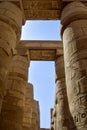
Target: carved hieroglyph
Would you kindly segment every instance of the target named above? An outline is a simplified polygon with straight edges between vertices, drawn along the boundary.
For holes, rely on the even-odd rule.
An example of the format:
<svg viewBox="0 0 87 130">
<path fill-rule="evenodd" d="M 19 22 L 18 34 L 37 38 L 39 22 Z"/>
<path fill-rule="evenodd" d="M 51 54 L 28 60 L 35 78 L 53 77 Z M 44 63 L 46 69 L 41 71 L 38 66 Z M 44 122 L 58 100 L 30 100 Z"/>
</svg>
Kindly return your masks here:
<svg viewBox="0 0 87 130">
<path fill-rule="evenodd" d="M 56 128 L 53 130 L 69 130 L 69 123 L 68 125 L 69 121 L 69 117 L 68 106 L 67 95 L 66 90 L 65 77 L 64 62 L 63 56 L 59 56 L 61 57 L 57 57 L 55 61 L 55 65 L 56 77 L 56 89 L 55 100 L 55 104 L 56 118 L 56 123 L 55 121 Z"/>
<path fill-rule="evenodd" d="M 9 2 L 0 2 L 0 110 L 1 112 L 2 100 L 5 88 L 5 82 L 8 70 L 9 65 L 12 57 L 12 53 L 16 44 L 17 44 L 18 41 L 19 43 L 21 29 L 22 23 L 22 12 L 16 5 Z"/>
<path fill-rule="evenodd" d="M 70 112 L 72 116 L 73 122 L 74 120 L 74 125 L 71 125 L 71 130 L 87 130 L 87 7 L 85 7 L 82 3 L 78 2 L 72 2 L 65 7 L 62 13 L 61 19 L 62 29 L 62 34 L 64 50 L 65 68 L 66 76 L 67 92 L 69 104 Z"/>
<path fill-rule="evenodd" d="M 28 60 L 27 56 L 23 56 L 17 55 L 13 57 L 12 63 L 9 69 L 9 71 L 6 83 L 7 85 L 7 90 L 3 100 L 2 107 L 2 109 L 0 117 L 0 130 L 22 130 L 23 117 L 24 113 L 25 99 L 25 95 L 26 87 L 28 76 Z"/>
</svg>

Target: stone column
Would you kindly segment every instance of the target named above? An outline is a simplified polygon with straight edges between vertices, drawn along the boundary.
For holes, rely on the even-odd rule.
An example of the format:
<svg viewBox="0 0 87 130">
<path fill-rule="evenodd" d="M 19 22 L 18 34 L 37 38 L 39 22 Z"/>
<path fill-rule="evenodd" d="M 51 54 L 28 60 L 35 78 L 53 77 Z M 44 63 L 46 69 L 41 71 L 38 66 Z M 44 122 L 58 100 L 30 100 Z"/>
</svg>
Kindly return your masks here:
<svg viewBox="0 0 87 130">
<path fill-rule="evenodd" d="M 23 120 L 23 126 L 22 124 L 23 128 L 21 129 L 26 130 L 32 130 L 32 116 L 31 112 L 32 104 L 34 98 L 33 85 L 31 83 L 27 83 L 26 89 L 25 100 L 25 106 Z"/>
<path fill-rule="evenodd" d="M 2 105 L 2 109 L 0 117 L 0 130 L 22 130 L 23 117 L 24 113 L 25 100 L 25 96 L 26 86 L 28 78 L 28 60 L 30 60 L 26 57 L 28 56 L 17 55 L 13 57 L 12 64 L 11 64 L 7 79 L 7 91 L 4 97 Z"/>
<path fill-rule="evenodd" d="M 19 42 L 21 29 L 22 25 L 22 20 L 23 22 L 22 15 L 22 11 L 14 4 L 10 2 L 0 2 L 0 113 L 1 111 L 2 101 L 4 93 L 5 87 L 5 82 L 8 70 L 8 69 L 12 56 L 13 49 L 14 49 L 16 44 Z"/>
<path fill-rule="evenodd" d="M 50 116 L 51 114 L 50 121 L 51 119 L 50 126 L 50 130 L 54 130 L 54 123 L 53 112 L 53 108 L 51 108 L 50 111 Z"/>
<path fill-rule="evenodd" d="M 56 106 L 55 104 L 52 112 L 52 120 L 53 126 L 53 130 L 57 130 L 57 115 L 56 110 Z"/>
<path fill-rule="evenodd" d="M 32 123 L 33 129 L 31 130 L 40 130 L 40 112 L 39 101 L 34 100 L 33 106 L 32 109 Z"/>
<path fill-rule="evenodd" d="M 57 57 L 55 61 L 55 65 L 56 77 L 56 82 L 55 80 L 56 84 L 56 92 L 55 96 L 56 94 L 55 99 L 55 109 L 56 113 L 55 111 L 56 115 L 56 125 L 55 123 L 56 127 L 55 130 L 69 130 L 69 119 L 68 104 L 66 91 L 65 76 L 64 63 L 63 56 L 59 56 L 61 57 Z"/>
<path fill-rule="evenodd" d="M 23 130 L 40 130 L 40 116 L 39 109 L 39 105 L 38 101 L 34 100 L 33 94 L 34 96 L 33 91 L 33 85 L 29 83 L 28 82 L 25 96 L 25 107 L 24 111 L 23 124 Z"/>
<path fill-rule="evenodd" d="M 77 2 L 71 2 L 70 4 L 66 5 L 67 6 L 63 9 L 61 17 L 61 25 L 62 23 L 61 33 L 63 41 L 64 51 L 65 69 L 66 75 L 67 93 L 68 97 L 70 112 L 72 116 L 73 122 L 74 120 L 74 124 L 75 125 L 71 126 L 71 130 L 87 130 L 87 7 L 82 4 L 83 3 Z"/>
</svg>

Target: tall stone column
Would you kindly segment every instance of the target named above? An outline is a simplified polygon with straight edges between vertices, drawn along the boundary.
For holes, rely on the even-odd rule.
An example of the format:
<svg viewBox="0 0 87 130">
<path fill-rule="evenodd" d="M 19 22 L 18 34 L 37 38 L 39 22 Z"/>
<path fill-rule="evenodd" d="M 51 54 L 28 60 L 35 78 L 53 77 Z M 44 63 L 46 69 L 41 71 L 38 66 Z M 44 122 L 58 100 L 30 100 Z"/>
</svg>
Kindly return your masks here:
<svg viewBox="0 0 87 130">
<path fill-rule="evenodd" d="M 25 101 L 24 118 L 23 116 L 23 130 L 40 130 L 40 116 L 39 109 L 39 105 L 38 101 L 34 100 L 33 87 L 34 86 L 30 83 L 28 83 L 26 88 Z"/>
<path fill-rule="evenodd" d="M 56 82 L 55 80 L 56 84 L 56 88 L 55 101 L 55 106 L 56 120 L 55 124 L 56 126 L 55 130 L 69 130 L 69 118 L 68 103 L 66 89 L 65 79 L 65 75 L 64 64 L 63 56 L 59 56 L 61 57 L 57 57 L 55 61 L 55 65 L 56 77 Z"/>
<path fill-rule="evenodd" d="M 74 121 L 74 125 L 71 125 L 71 130 L 87 130 L 87 7 L 82 4 L 83 3 L 77 2 L 71 2 L 70 4 L 66 5 L 67 6 L 63 9 L 61 17 L 61 25 L 62 23 L 61 33 L 63 41 L 64 51 L 65 70 L 66 74 L 67 93 L 68 97 L 69 106 L 71 115 L 72 115 L 72 120 Z"/>
<path fill-rule="evenodd" d="M 16 55 L 13 57 L 12 63 L 10 67 L 10 68 L 7 79 L 7 91 L 4 97 L 2 105 L 2 109 L 0 117 L 0 130 L 22 130 L 23 117 L 24 113 L 25 99 L 26 86 L 28 78 L 28 60 L 30 60 L 26 57 L 28 56 Z"/>
<path fill-rule="evenodd" d="M 16 44 L 19 42 L 21 29 L 22 25 L 23 19 L 22 11 L 14 4 L 10 2 L 0 2 L 0 113 L 1 111 L 2 101 L 4 93 L 5 87 L 5 82 L 8 70 L 8 69 L 12 56 L 13 49 L 14 49 Z"/>
</svg>

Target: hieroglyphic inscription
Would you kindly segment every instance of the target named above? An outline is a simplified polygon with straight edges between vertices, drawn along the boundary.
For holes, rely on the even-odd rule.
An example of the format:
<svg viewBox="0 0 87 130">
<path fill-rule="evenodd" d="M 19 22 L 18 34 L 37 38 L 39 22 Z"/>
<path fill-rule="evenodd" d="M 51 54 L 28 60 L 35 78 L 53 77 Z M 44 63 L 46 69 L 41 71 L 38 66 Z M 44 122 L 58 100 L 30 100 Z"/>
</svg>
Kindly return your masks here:
<svg viewBox="0 0 87 130">
<path fill-rule="evenodd" d="M 63 34 L 62 36 L 63 36 L 64 55 L 65 67 L 66 76 L 67 94 L 69 103 L 69 107 L 72 118 L 72 122 L 74 121 L 73 125 L 71 125 L 71 130 L 75 129 L 76 130 L 86 130 L 87 128 L 87 23 L 87 16 L 86 18 L 87 12 L 87 8 L 80 2 L 72 2 L 66 6 L 63 11 L 62 18 L 63 29 L 62 27 Z M 81 20 L 77 19 L 77 15 L 79 19 Z M 71 9 L 71 10 L 68 9 L 72 8 Z M 73 12 L 73 16 L 72 14 Z M 67 22 L 67 26 L 66 24 Z"/>
</svg>

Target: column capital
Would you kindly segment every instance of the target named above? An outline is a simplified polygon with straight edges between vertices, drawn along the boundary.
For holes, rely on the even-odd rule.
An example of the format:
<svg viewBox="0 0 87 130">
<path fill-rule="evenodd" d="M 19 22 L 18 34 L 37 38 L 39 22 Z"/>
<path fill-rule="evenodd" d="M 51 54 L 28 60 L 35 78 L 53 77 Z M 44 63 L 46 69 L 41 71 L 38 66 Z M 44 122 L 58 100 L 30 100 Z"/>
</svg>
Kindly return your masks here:
<svg viewBox="0 0 87 130">
<path fill-rule="evenodd" d="M 11 26 L 11 28 L 13 28 L 16 33 L 18 37 L 20 37 L 21 29 L 21 28 L 24 23 L 24 17 L 22 9 L 18 6 L 19 4 L 17 6 L 17 2 L 16 5 L 14 1 L 13 2 L 7 1 L 2 1 L 0 4 L 0 20 L 7 24 Z"/>
<path fill-rule="evenodd" d="M 82 19 L 80 20 L 85 19 L 87 19 L 87 7 L 82 3 L 78 1 L 74 2 L 72 2 L 65 6 L 65 7 L 62 12 L 61 17 L 61 27 L 62 25 L 61 30 L 61 35 L 62 35 L 64 30 L 68 25 L 74 21 Z"/>
</svg>

